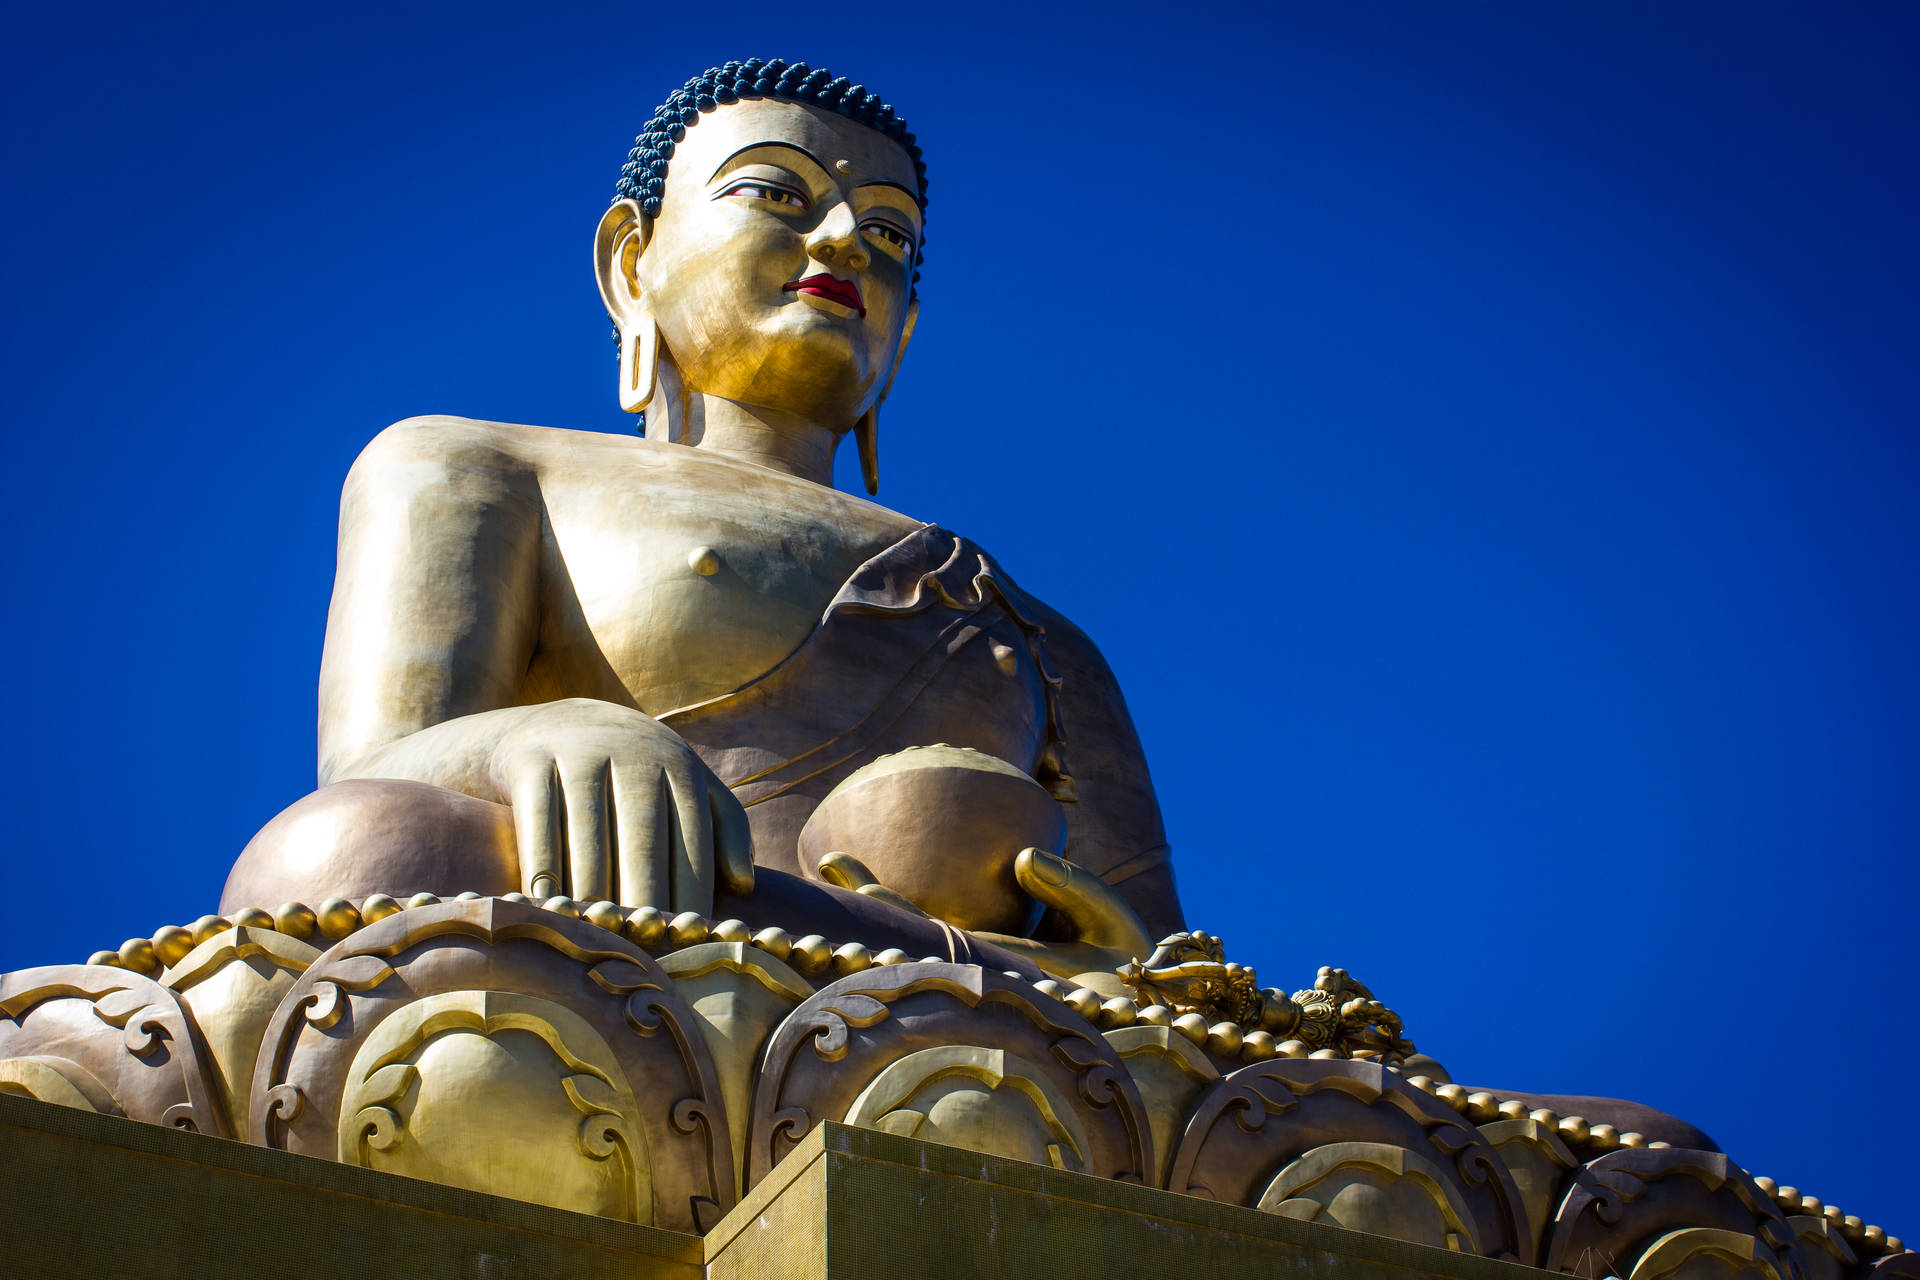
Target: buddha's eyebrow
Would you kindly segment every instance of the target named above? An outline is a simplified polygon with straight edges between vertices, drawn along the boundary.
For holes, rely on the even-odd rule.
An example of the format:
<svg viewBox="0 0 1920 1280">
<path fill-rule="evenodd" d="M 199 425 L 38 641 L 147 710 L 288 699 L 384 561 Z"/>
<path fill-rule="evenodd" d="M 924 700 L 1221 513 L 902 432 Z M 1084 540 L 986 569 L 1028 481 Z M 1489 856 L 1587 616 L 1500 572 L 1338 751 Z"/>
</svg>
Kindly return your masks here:
<svg viewBox="0 0 1920 1280">
<path fill-rule="evenodd" d="M 882 187 L 891 188 L 904 194 L 912 203 L 917 212 L 920 208 L 918 196 L 915 192 L 902 184 L 888 180 L 874 180 L 859 184 L 860 188 L 873 187 Z"/>
<path fill-rule="evenodd" d="M 713 181 L 729 168 L 739 157 L 748 153 L 773 148 L 780 148 L 793 151 L 804 157 L 824 175 L 827 167 L 805 149 L 794 144 L 776 141 L 761 141 L 749 145 L 738 150 L 730 155 L 718 165 L 710 177 L 709 182 Z"/>
</svg>

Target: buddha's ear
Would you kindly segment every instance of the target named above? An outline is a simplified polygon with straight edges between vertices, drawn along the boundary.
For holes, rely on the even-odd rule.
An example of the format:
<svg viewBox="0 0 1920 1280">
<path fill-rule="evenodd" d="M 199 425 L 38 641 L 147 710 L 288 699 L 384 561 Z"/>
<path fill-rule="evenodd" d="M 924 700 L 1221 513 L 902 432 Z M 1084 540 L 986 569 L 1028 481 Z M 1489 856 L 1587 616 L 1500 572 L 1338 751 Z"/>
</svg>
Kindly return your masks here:
<svg viewBox="0 0 1920 1280">
<path fill-rule="evenodd" d="M 651 238 L 652 221 L 632 198 L 615 201 L 602 217 L 596 230 L 594 252 L 596 276 L 604 306 L 616 325 L 623 325 L 644 303 L 637 273 L 639 256 Z"/>
<path fill-rule="evenodd" d="M 596 276 L 603 302 L 618 331 L 620 350 L 619 401 L 624 412 L 641 413 L 652 399 L 658 368 L 659 336 L 649 301 L 638 281 L 638 261 L 651 236 L 652 221 L 633 199 L 616 200 L 599 222 L 595 239 Z"/>
</svg>

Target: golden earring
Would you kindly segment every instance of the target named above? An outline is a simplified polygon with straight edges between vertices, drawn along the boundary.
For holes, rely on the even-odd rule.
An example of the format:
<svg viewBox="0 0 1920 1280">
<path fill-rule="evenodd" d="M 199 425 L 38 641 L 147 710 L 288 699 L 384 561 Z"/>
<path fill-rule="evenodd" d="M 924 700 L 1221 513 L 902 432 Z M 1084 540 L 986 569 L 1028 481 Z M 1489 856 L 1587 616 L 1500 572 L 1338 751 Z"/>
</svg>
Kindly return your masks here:
<svg viewBox="0 0 1920 1280">
<path fill-rule="evenodd" d="M 879 485 L 877 446 L 878 412 L 879 406 L 877 402 L 856 421 L 854 430 L 865 487 L 870 495 L 877 496 Z"/>
<path fill-rule="evenodd" d="M 621 338 L 620 385 L 619 399 L 623 411 L 637 414 L 645 409 L 652 397 L 657 374 L 659 332 L 650 315 L 641 315 L 630 331 L 622 329 Z"/>
</svg>

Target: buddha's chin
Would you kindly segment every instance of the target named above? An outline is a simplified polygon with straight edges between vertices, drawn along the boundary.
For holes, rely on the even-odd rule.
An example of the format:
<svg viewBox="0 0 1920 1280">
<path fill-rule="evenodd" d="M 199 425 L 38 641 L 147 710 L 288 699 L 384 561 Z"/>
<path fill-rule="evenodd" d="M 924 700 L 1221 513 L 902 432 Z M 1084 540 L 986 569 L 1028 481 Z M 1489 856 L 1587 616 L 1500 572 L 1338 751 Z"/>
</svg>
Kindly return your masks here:
<svg viewBox="0 0 1920 1280">
<path fill-rule="evenodd" d="M 746 378 L 717 378 L 707 384 L 712 388 L 731 383 L 728 398 L 821 421 L 837 421 L 844 410 L 849 420 L 870 389 L 872 365 L 868 358 L 865 335 L 797 325 L 764 346 L 756 359 L 733 362 L 735 370 L 747 373 Z"/>
</svg>

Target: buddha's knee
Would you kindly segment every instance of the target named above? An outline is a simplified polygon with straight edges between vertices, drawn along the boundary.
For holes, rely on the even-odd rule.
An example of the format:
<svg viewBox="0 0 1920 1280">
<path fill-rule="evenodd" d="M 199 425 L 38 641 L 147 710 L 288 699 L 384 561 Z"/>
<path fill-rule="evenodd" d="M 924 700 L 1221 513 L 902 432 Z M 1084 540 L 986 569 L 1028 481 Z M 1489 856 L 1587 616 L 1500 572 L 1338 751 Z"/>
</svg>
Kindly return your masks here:
<svg viewBox="0 0 1920 1280">
<path fill-rule="evenodd" d="M 339 782 L 307 795 L 275 817 L 251 839 L 228 877 L 219 908 L 225 914 L 251 905 L 270 909 L 289 900 L 315 904 L 334 896 L 357 902 L 376 892 L 402 899 L 422 891 L 446 896 L 469 890 L 494 896 L 520 888 L 516 847 L 510 809 L 438 787 L 399 780 L 366 779 Z"/>
</svg>

